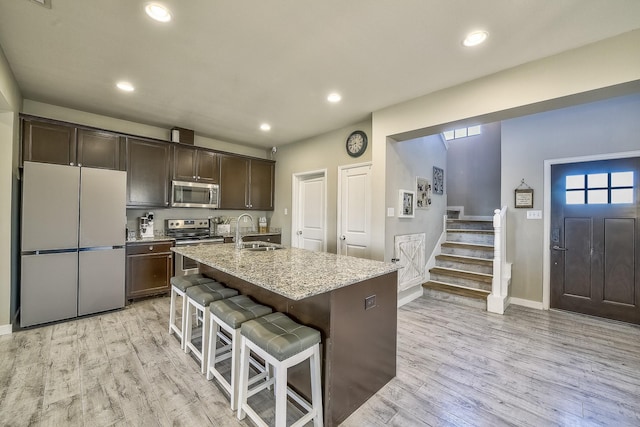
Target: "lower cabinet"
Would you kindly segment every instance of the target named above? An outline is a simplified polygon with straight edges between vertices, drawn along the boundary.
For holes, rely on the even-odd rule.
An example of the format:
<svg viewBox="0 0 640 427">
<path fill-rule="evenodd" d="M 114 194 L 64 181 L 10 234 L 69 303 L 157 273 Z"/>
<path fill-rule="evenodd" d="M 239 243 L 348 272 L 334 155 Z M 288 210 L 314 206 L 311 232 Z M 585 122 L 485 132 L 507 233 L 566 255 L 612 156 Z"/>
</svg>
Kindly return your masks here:
<svg viewBox="0 0 640 427">
<path fill-rule="evenodd" d="M 173 254 L 170 249 L 174 244 L 170 242 L 135 242 L 127 244 L 126 253 L 127 253 L 126 296 L 127 300 L 170 292 L 170 279 L 173 273 Z"/>
</svg>

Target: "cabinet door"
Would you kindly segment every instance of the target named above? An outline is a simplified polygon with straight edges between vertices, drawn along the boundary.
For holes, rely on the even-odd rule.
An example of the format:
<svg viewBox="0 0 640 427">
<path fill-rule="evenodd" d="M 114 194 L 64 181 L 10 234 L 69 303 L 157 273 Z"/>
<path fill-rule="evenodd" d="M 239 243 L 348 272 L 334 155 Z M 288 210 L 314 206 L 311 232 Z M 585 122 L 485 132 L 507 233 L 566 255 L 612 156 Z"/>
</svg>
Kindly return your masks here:
<svg viewBox="0 0 640 427">
<path fill-rule="evenodd" d="M 248 196 L 248 172 L 250 161 L 251 160 L 243 157 L 228 155 L 220 155 L 220 209 L 249 209 Z"/>
<path fill-rule="evenodd" d="M 274 174 L 275 166 L 273 162 L 256 160 L 252 158 L 250 168 L 250 209 L 257 210 L 273 210 L 274 192 Z"/>
<path fill-rule="evenodd" d="M 169 205 L 170 144 L 166 143 L 127 138 L 127 206 L 150 206 L 165 207 Z"/>
<path fill-rule="evenodd" d="M 23 119 L 23 151 L 22 153 L 23 161 L 29 161 L 67 165 L 76 165 L 76 128 L 71 126 L 28 119 Z"/>
<path fill-rule="evenodd" d="M 173 179 L 184 181 L 196 181 L 196 162 L 197 150 L 193 148 L 177 146 L 174 146 L 173 173 Z"/>
<path fill-rule="evenodd" d="M 161 254 L 127 255 L 126 299 L 132 299 L 166 292 L 170 290 L 170 280 L 172 272 L 172 253 L 159 253 Z"/>
<path fill-rule="evenodd" d="M 77 137 L 78 150 L 77 163 L 82 166 L 116 170 L 124 170 L 124 164 L 121 164 L 121 159 L 123 152 L 123 142 L 119 135 L 107 132 L 79 129 Z"/>
<path fill-rule="evenodd" d="M 215 184 L 218 184 L 220 180 L 220 176 L 219 157 L 217 153 L 203 150 L 197 150 L 197 159 L 196 178 L 199 182 Z"/>
</svg>

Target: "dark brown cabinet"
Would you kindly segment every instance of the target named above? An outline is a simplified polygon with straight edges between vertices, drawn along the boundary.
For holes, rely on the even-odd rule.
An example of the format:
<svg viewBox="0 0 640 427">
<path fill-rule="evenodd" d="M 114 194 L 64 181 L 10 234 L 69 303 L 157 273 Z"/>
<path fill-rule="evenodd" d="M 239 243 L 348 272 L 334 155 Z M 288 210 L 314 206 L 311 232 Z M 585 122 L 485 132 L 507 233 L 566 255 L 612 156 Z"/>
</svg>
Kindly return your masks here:
<svg viewBox="0 0 640 427">
<path fill-rule="evenodd" d="M 97 168 L 120 170 L 125 170 L 125 161 L 124 138 L 116 134 L 102 131 L 78 129 L 77 134 L 77 161 L 78 165 Z"/>
<path fill-rule="evenodd" d="M 169 195 L 170 169 L 171 159 L 170 152 L 171 145 L 167 143 L 131 138 L 127 138 L 126 149 L 127 177 L 127 206 L 131 207 L 135 206 L 166 207 L 170 204 Z"/>
<path fill-rule="evenodd" d="M 242 238 L 243 242 L 255 241 L 259 241 L 273 243 L 281 244 L 281 234 L 268 234 L 264 235 L 251 235 L 245 236 Z"/>
<path fill-rule="evenodd" d="M 23 123 L 23 161 L 30 161 L 59 164 L 75 166 L 74 165 L 117 170 L 124 170 L 124 140 L 118 134 L 102 131 L 79 128 L 69 124 L 24 118 Z"/>
<path fill-rule="evenodd" d="M 213 184 L 218 184 L 220 180 L 219 158 L 217 153 L 212 151 L 175 145 L 174 148 L 173 173 L 173 179 L 175 180 L 199 182 Z"/>
<path fill-rule="evenodd" d="M 76 128 L 71 126 L 29 119 L 23 119 L 22 126 L 23 124 L 22 133 L 23 142 L 22 161 L 29 161 L 60 164 L 65 165 L 75 165 L 77 161 L 76 152 Z"/>
<path fill-rule="evenodd" d="M 173 257 L 170 249 L 173 244 L 169 242 L 158 242 L 150 243 L 146 242 L 144 243 L 128 243 L 126 250 L 127 255 L 126 262 L 127 267 L 126 280 L 126 299 L 129 300 L 168 292 L 170 289 L 170 279 L 173 273 Z"/>
<path fill-rule="evenodd" d="M 259 210 L 273 210 L 275 167 L 276 162 L 231 155 L 220 155 L 220 209 Z"/>
</svg>

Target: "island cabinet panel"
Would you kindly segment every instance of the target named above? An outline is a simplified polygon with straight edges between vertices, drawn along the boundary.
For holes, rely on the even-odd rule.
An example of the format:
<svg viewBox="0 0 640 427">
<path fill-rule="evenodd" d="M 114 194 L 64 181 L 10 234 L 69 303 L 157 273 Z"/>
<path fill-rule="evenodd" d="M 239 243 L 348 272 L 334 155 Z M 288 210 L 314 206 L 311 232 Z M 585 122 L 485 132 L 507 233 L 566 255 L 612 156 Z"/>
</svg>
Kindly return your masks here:
<svg viewBox="0 0 640 427">
<path fill-rule="evenodd" d="M 273 210 L 275 169 L 275 162 L 225 154 L 220 157 L 220 209 L 259 210 Z"/>
<path fill-rule="evenodd" d="M 127 206 L 132 207 L 138 206 L 143 207 L 168 207 L 170 203 L 169 195 L 170 173 L 170 163 L 171 159 L 170 152 L 171 144 L 132 138 L 127 138 L 126 150 L 127 176 L 128 185 Z"/>
<path fill-rule="evenodd" d="M 259 241 L 273 243 L 281 244 L 281 234 L 265 234 L 261 235 L 251 235 L 243 236 L 242 238 L 243 242 L 255 241 Z"/>
<path fill-rule="evenodd" d="M 126 281 L 126 299 L 129 300 L 163 293 L 167 293 L 170 289 L 170 279 L 173 273 L 173 255 L 170 249 L 173 243 L 135 243 L 133 244 L 127 244 L 126 253 L 127 253 L 126 262 L 127 266 Z"/>
<path fill-rule="evenodd" d="M 173 180 L 199 182 L 213 184 L 218 184 L 220 180 L 220 176 L 219 157 L 217 153 L 212 151 L 183 146 L 175 145 L 174 148 L 173 171 Z"/>
<path fill-rule="evenodd" d="M 397 272 L 385 274 L 324 293 L 299 300 L 292 300 L 217 269 L 200 264 L 200 272 L 256 300 L 290 316 L 293 320 L 319 330 L 322 337 L 321 349 L 324 417 L 326 426 L 337 426 L 372 396 L 396 375 L 397 305 Z M 310 399 L 310 377 L 308 363 L 302 363 L 289 370 L 289 383 L 301 394 Z M 372 297 L 376 302 L 365 307 L 365 300 Z"/>
<path fill-rule="evenodd" d="M 77 161 L 78 165 L 89 167 L 118 170 L 125 170 L 125 141 L 123 137 L 112 133 L 101 131 L 82 129 L 78 129 L 77 140 Z"/>
<path fill-rule="evenodd" d="M 29 161 L 67 165 L 75 165 L 77 162 L 76 151 L 76 128 L 68 125 L 30 119 L 23 119 L 22 124 L 22 161 Z"/>
</svg>

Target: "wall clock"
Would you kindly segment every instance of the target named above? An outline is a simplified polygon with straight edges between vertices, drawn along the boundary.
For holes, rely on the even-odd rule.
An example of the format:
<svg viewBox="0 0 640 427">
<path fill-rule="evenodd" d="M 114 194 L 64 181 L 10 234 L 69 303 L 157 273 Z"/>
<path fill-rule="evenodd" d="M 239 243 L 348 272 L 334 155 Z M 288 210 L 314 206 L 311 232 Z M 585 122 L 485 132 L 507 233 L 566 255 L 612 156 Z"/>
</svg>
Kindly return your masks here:
<svg viewBox="0 0 640 427">
<path fill-rule="evenodd" d="M 367 135 L 362 131 L 357 130 L 351 133 L 348 137 L 346 141 L 346 150 L 349 155 L 353 157 L 358 157 L 362 155 L 366 151 L 367 145 Z"/>
</svg>

